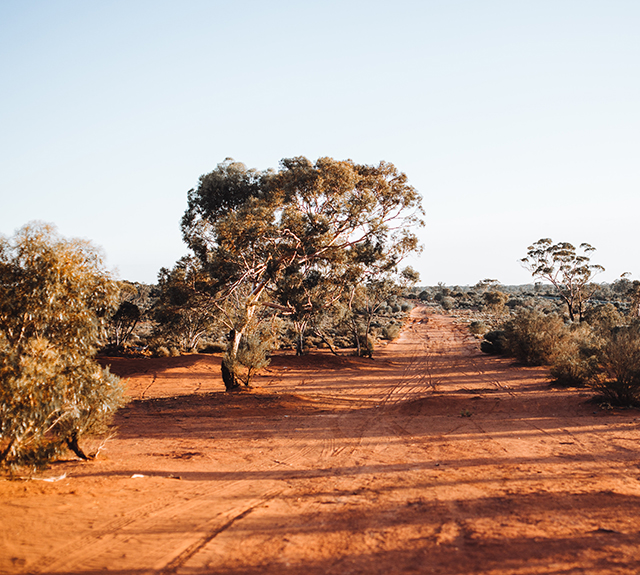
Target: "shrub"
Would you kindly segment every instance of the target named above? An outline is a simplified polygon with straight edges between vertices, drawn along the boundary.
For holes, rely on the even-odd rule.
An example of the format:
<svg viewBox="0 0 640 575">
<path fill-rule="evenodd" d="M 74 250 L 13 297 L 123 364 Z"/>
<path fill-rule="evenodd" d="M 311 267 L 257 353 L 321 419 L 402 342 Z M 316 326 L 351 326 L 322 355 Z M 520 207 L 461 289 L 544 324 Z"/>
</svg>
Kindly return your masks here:
<svg viewBox="0 0 640 575">
<path fill-rule="evenodd" d="M 591 327 L 586 323 L 572 325 L 570 329 L 566 330 L 565 336 L 559 341 L 554 354 L 550 372 L 556 383 L 561 385 L 581 387 L 592 383 L 598 371 L 598 362 L 595 353 L 595 341 Z"/>
<path fill-rule="evenodd" d="M 280 326 L 276 322 L 270 325 L 264 324 L 257 326 L 255 330 L 244 335 L 236 355 L 234 367 L 237 371 L 238 378 L 243 382 L 245 386 L 249 386 L 253 377 L 257 372 L 270 364 L 270 359 L 269 355 L 275 344 L 280 334 Z M 229 364 L 232 360 L 231 356 L 227 353 L 224 358 Z M 242 365 L 242 370 L 237 368 Z"/>
<path fill-rule="evenodd" d="M 508 348 L 506 334 L 504 330 L 494 330 L 485 334 L 484 339 L 481 343 L 481 351 L 488 354 L 495 355 L 500 355 L 507 352 Z"/>
<path fill-rule="evenodd" d="M 165 346 L 161 345 L 159 346 L 153 350 L 153 354 L 157 357 L 170 357 L 171 355 L 170 349 Z"/>
<path fill-rule="evenodd" d="M 603 340 L 596 352 L 601 375 L 592 383 L 592 387 L 601 393 L 605 399 L 614 404 L 621 405 L 637 405 L 640 401 L 640 325 L 635 324 L 613 328 Z"/>
<path fill-rule="evenodd" d="M 603 305 L 593 306 L 587 309 L 583 317 L 584 321 L 589 325 L 593 327 L 596 333 L 601 334 L 608 334 L 615 328 L 625 324 L 624 316 L 618 311 L 614 305 L 609 303 Z"/>
<path fill-rule="evenodd" d="M 359 335 L 360 345 L 360 355 L 365 356 L 371 358 L 373 357 L 373 353 L 375 349 L 375 342 L 374 338 L 370 335 Z"/>
<path fill-rule="evenodd" d="M 563 320 L 556 314 L 547 315 L 536 309 L 520 309 L 512 319 L 505 323 L 505 331 L 509 353 L 522 363 L 530 366 L 550 364 L 561 341 L 566 335 L 566 330 Z"/>
<path fill-rule="evenodd" d="M 227 348 L 227 344 L 222 342 L 211 342 L 213 343 L 208 343 L 199 348 L 198 352 L 204 354 L 209 354 L 220 353 L 225 352 Z"/>
<path fill-rule="evenodd" d="M 392 341 L 396 339 L 400 334 L 402 330 L 402 325 L 393 323 L 384 327 L 382 331 L 382 338 L 386 340 Z"/>
<path fill-rule="evenodd" d="M 471 333 L 475 335 L 482 335 L 487 332 L 488 329 L 485 323 L 481 321 L 472 321 L 468 326 Z"/>
<path fill-rule="evenodd" d="M 485 292 L 482 297 L 484 305 L 488 308 L 490 312 L 498 314 L 502 312 L 507 301 L 508 301 L 509 297 L 508 295 L 498 290 L 493 291 Z"/>
<path fill-rule="evenodd" d="M 25 226 L 10 240 L 0 237 L 0 461 L 12 466 L 23 464 L 40 466 L 67 447 L 83 459 L 91 458 L 80 448 L 79 441 L 85 434 L 104 432 L 111 415 L 123 402 L 123 390 L 118 378 L 99 366 L 94 360 L 98 341 L 102 335 L 104 320 L 115 305 L 117 290 L 115 283 L 103 268 L 99 252 L 86 241 L 61 239 L 52 226 L 37 223 Z"/>
<path fill-rule="evenodd" d="M 455 306 L 456 303 L 454 299 L 450 296 L 443 296 L 440 300 L 440 304 L 443 310 L 448 311 L 452 310 Z"/>
</svg>

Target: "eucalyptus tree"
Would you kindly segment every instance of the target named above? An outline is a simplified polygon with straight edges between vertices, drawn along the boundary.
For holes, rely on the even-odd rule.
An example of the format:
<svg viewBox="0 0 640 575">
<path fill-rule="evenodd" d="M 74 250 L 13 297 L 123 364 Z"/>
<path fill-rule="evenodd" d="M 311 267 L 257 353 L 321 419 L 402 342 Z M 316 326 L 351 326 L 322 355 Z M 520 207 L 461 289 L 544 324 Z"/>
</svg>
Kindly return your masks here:
<svg viewBox="0 0 640 575">
<path fill-rule="evenodd" d="M 293 267 L 285 270 L 278 282 L 274 293 L 275 299 L 283 305 L 296 336 L 295 346 L 297 355 L 304 355 L 306 333 L 310 331 L 317 332 L 322 329 L 319 325 L 324 318 L 331 318 L 334 313 L 334 306 L 341 298 L 348 286 L 344 277 L 334 275 L 331 268 L 320 269 L 316 266 L 311 266 L 310 270 Z"/>
<path fill-rule="evenodd" d="M 11 238 L 0 237 L 0 461 L 16 464 L 40 464 L 53 456 L 66 446 L 83 459 L 91 458 L 80 447 L 79 441 L 85 434 L 104 431 L 111 415 L 123 401 L 123 389 L 118 378 L 101 367 L 94 359 L 97 344 L 103 335 L 104 323 L 116 304 L 118 289 L 116 283 L 103 266 L 100 252 L 87 241 L 61 238 L 52 225 L 33 223 L 22 228 Z"/>
<path fill-rule="evenodd" d="M 581 320 L 584 310 L 584 305 L 590 298 L 595 290 L 590 285 L 594 276 L 605 269 L 600 265 L 590 263 L 590 255 L 596 249 L 587 243 L 581 243 L 578 249 L 568 242 L 553 243 L 551 239 L 545 238 L 538 241 L 528 247 L 527 257 L 520 260 L 524 267 L 530 271 L 533 277 L 546 280 L 552 284 L 560 297 L 567 306 L 570 319 L 574 321 L 577 317 Z"/>
<path fill-rule="evenodd" d="M 153 310 L 155 319 L 158 324 L 155 335 L 159 335 L 166 341 L 174 341 L 181 350 L 192 351 L 196 349 L 202 338 L 212 333 L 219 324 L 217 311 L 208 292 L 210 285 L 210 278 L 202 269 L 200 261 L 192 256 L 185 256 L 178 261 L 172 269 L 162 268 L 158 275 L 158 300 Z"/>
<path fill-rule="evenodd" d="M 210 173 L 201 176 L 198 187 L 189 191 L 187 209 L 182 219 L 183 238 L 207 269 L 215 288 L 217 302 L 235 300 L 236 312 L 222 368 L 226 389 L 231 390 L 239 386 L 234 370 L 240 343 L 258 308 L 269 307 L 282 313 L 293 315 L 310 302 L 278 299 L 279 282 L 293 274 L 301 274 L 302 282 L 316 274 L 324 278 L 328 269 L 331 276 L 355 282 L 369 271 L 392 272 L 407 253 L 418 249 L 418 240 L 412 228 L 422 224 L 421 196 L 408 182 L 406 175 L 386 161 L 373 166 L 321 157 L 314 164 L 303 156 L 282 160 L 278 170 L 259 171 L 247 169 L 244 164 L 228 159 Z"/>
<path fill-rule="evenodd" d="M 348 301 L 349 317 L 358 355 L 366 355 L 372 358 L 374 349 L 374 342 L 372 336 L 372 326 L 375 319 L 381 316 L 382 311 L 390 301 L 400 296 L 419 281 L 419 273 L 407 266 L 400 274 L 373 274 L 363 283 L 353 286 Z"/>
<path fill-rule="evenodd" d="M 119 349 L 127 342 L 132 335 L 135 328 L 140 321 L 142 315 L 139 307 L 135 304 L 127 300 L 123 300 L 109 320 L 107 328 L 107 336 L 110 349 Z"/>
</svg>

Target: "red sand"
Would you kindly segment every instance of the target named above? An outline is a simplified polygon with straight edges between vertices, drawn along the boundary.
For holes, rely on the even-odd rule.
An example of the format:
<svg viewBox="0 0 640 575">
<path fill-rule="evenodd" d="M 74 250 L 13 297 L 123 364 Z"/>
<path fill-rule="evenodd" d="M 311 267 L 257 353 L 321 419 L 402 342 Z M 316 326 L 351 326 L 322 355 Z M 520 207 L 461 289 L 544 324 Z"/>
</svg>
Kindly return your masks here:
<svg viewBox="0 0 640 575">
<path fill-rule="evenodd" d="M 318 574 L 335 573 L 548 574 L 640 574 L 640 413 L 635 410 L 604 410 L 589 401 L 588 391 L 550 389 L 546 369 L 514 367 L 509 360 L 484 356 L 473 339 L 449 316 L 432 316 L 427 324 L 425 308 L 415 309 L 411 326 L 373 360 L 316 353 L 302 358 L 278 354 L 250 391 L 226 395 L 219 374 L 219 358 L 201 355 L 164 359 L 112 359 L 112 371 L 125 377 L 133 401 L 115 417 L 115 436 L 106 442 L 97 461 L 86 463 L 71 459 L 55 463 L 35 480 L 0 480 L 0 573 L 111 573 Z"/>
</svg>

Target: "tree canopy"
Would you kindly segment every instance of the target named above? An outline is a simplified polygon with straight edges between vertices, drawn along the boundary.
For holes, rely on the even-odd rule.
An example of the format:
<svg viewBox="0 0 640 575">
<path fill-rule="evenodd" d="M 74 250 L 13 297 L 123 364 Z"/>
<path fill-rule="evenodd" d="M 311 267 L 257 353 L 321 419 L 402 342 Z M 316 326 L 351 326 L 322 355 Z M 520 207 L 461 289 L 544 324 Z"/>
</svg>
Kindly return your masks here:
<svg viewBox="0 0 640 575">
<path fill-rule="evenodd" d="M 530 271 L 533 276 L 549 281 L 556 289 L 559 295 L 568 307 L 569 316 L 572 321 L 577 317 L 581 320 L 585 303 L 589 300 L 593 292 L 589 287 L 589 283 L 596 274 L 604 270 L 603 266 L 590 263 L 590 254 L 596 249 L 587 243 L 582 243 L 577 250 L 572 244 L 565 242 L 553 243 L 551 239 L 545 238 L 539 240 L 529 247 L 527 256 L 521 260 L 524 267 Z"/>
<path fill-rule="evenodd" d="M 242 294 L 222 372 L 228 389 L 236 387 L 233 371 L 233 363 L 245 329 L 250 322 L 257 306 L 265 306 L 292 314 L 301 310 L 295 306 L 313 306 L 314 298 L 296 297 L 284 301 L 275 297 L 282 278 L 295 278 L 297 286 L 312 286 L 315 277 L 330 278 L 333 284 L 343 288 L 363 280 L 368 274 L 395 272 L 400 261 L 410 252 L 418 249 L 418 241 L 413 228 L 422 224 L 421 196 L 408 182 L 407 176 L 390 163 L 382 162 L 374 166 L 322 157 L 313 163 L 303 156 L 281 160 L 279 170 L 256 171 L 228 158 L 210 173 L 200 177 L 199 186 L 188 193 L 188 207 L 182 219 L 183 239 L 199 258 L 212 279 L 212 296 L 219 301 Z M 329 289 L 330 298 L 335 297 L 335 290 Z"/>
</svg>

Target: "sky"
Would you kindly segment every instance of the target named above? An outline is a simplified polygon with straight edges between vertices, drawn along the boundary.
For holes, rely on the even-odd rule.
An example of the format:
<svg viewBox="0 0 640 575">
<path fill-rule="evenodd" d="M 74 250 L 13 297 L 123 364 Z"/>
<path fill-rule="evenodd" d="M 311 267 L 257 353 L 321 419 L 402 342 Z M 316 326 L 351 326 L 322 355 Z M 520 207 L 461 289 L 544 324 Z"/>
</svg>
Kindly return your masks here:
<svg viewBox="0 0 640 575">
<path fill-rule="evenodd" d="M 639 217 L 640 193 L 640 3 L 635 0 L 400 0 L 388 1 L 128 0 L 124 1 L 0 0 L 0 234 L 9 235 L 32 219 L 54 223 L 63 236 L 88 238 L 104 250 L 107 266 L 122 279 L 154 284 L 160 267 L 170 267 L 187 252 L 179 230 L 188 190 L 228 156 L 257 169 L 277 168 L 281 159 L 301 155 L 313 160 L 326 156 L 369 164 L 391 161 L 422 195 L 426 226 L 418 231 L 424 251 L 406 261 L 421 273 L 420 285 L 472 285 L 486 277 L 508 284 L 531 283 L 531 276 L 519 263 L 532 243 L 541 238 L 594 245 L 592 261 L 607 268 L 595 281 L 613 282 L 625 271 L 640 279 Z"/>
</svg>

